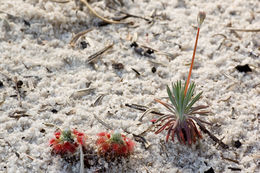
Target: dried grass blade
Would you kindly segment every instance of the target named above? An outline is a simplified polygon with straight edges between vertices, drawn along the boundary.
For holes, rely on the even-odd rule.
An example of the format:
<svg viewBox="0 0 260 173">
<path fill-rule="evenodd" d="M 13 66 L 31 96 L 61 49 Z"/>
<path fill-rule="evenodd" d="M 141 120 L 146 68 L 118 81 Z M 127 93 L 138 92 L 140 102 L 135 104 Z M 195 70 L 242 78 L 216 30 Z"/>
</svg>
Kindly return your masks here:
<svg viewBox="0 0 260 173">
<path fill-rule="evenodd" d="M 93 30 L 93 28 L 90 28 L 90 29 L 82 31 L 78 33 L 71 39 L 70 44 L 73 48 L 74 47 L 76 42 L 80 37 Z"/>
<path fill-rule="evenodd" d="M 91 62 L 104 53 L 108 50 L 113 47 L 114 44 L 113 43 L 109 45 L 95 53 L 89 56 L 87 60 L 87 63 L 90 63 Z"/>
</svg>

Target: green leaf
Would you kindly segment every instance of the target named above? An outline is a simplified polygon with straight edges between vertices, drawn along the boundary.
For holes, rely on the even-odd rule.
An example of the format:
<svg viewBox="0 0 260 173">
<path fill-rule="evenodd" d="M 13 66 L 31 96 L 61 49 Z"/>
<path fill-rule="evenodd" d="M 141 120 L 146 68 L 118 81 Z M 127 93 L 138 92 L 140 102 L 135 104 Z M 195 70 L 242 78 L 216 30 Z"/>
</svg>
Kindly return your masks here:
<svg viewBox="0 0 260 173">
<path fill-rule="evenodd" d="M 193 105 L 195 103 L 199 100 L 201 95 L 202 95 L 203 92 L 201 92 L 195 96 L 186 108 L 185 112 L 189 112 L 189 111 Z"/>
<path fill-rule="evenodd" d="M 173 96 L 172 97 L 172 92 L 171 92 L 169 87 L 167 84 L 167 91 L 169 98 L 171 102 L 177 111 L 177 105 L 175 100 Z"/>
<path fill-rule="evenodd" d="M 195 88 L 195 84 L 193 83 L 190 84 L 185 97 L 184 102 L 184 110 L 186 110 L 186 108 L 191 99 L 192 96 Z M 186 114 L 186 111 L 185 112 Z"/>
</svg>

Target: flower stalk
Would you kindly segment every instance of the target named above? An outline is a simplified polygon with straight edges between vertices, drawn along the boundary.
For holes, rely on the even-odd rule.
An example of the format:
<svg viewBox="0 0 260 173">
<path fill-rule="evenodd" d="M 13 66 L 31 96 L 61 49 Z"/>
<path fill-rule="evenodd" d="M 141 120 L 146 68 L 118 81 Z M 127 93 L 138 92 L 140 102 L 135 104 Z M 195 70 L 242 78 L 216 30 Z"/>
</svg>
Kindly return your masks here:
<svg viewBox="0 0 260 173">
<path fill-rule="evenodd" d="M 193 66 L 195 57 L 195 55 L 197 47 L 199 35 L 200 29 L 201 26 L 204 21 L 204 20 L 206 17 L 206 16 L 205 12 L 199 12 L 197 19 L 198 24 L 196 38 L 193 52 L 192 61 L 190 67 L 188 76 L 187 81 L 185 87 L 185 97 L 188 89 L 188 88 L 191 76 Z"/>
</svg>

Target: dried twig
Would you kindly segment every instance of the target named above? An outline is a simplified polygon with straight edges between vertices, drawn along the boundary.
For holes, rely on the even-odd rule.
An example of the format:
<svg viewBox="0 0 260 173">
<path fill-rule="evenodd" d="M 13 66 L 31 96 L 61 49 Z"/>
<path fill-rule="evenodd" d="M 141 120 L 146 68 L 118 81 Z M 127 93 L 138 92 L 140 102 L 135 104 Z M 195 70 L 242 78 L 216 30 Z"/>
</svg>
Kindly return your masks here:
<svg viewBox="0 0 260 173">
<path fill-rule="evenodd" d="M 95 102 L 91 105 L 94 106 L 94 107 L 100 104 L 105 95 L 106 94 L 103 94 L 99 95 Z"/>
<path fill-rule="evenodd" d="M 142 111 L 144 111 L 144 112 L 149 109 L 148 107 L 136 104 L 127 104 L 126 102 L 125 106 L 135 109 Z M 153 111 L 151 112 L 149 113 L 151 113 L 159 115 L 166 115 L 164 114 L 159 112 Z"/>
<path fill-rule="evenodd" d="M 10 118 L 13 118 L 18 119 L 22 117 L 27 117 L 31 115 L 26 114 L 26 111 L 24 110 L 16 110 L 16 111 L 10 114 L 9 115 Z"/>
<path fill-rule="evenodd" d="M 153 112 L 157 112 L 157 109 L 155 108 L 150 108 L 148 109 L 142 114 L 138 120 L 138 121 L 142 121 L 143 117 L 148 114 Z"/>
<path fill-rule="evenodd" d="M 212 140 L 219 144 L 222 148 L 227 149 L 230 147 L 224 143 L 211 133 L 204 127 L 202 126 L 198 123 L 198 124 L 200 128 L 203 132 L 208 134 Z"/>
<path fill-rule="evenodd" d="M 113 130 L 113 127 L 112 127 L 106 123 L 94 114 L 94 116 L 98 121 L 100 123 L 106 127 L 107 129 L 112 130 Z"/>
<path fill-rule="evenodd" d="M 240 163 L 236 160 L 224 157 L 222 153 L 221 155 L 221 158 L 225 160 L 233 162 L 237 164 L 238 164 Z"/>
<path fill-rule="evenodd" d="M 109 45 L 95 53 L 89 56 L 87 60 L 87 63 L 89 63 L 93 61 L 98 57 L 104 53 L 108 50 L 113 47 L 114 44 L 113 43 Z"/>
<path fill-rule="evenodd" d="M 227 168 L 233 171 L 241 171 L 242 169 L 241 168 L 229 167 Z"/>
<path fill-rule="evenodd" d="M 121 11 L 121 10 L 117 12 L 124 14 L 126 16 L 113 17 L 113 20 L 118 21 L 131 17 L 135 18 L 139 18 L 144 20 L 148 22 L 151 22 L 151 20 L 147 18 L 140 16 L 128 13 L 124 11 Z M 118 10 L 110 6 L 108 7 L 116 11 Z"/>
<path fill-rule="evenodd" d="M 21 98 L 20 91 L 17 83 L 18 81 L 17 82 L 17 77 L 15 76 L 13 80 L 15 84 L 15 88 L 17 93 L 17 97 L 19 102 L 19 106 L 22 107 Z"/>
<path fill-rule="evenodd" d="M 229 30 L 243 32 L 260 32 L 260 29 L 246 29 L 232 28 L 228 28 Z"/>
<path fill-rule="evenodd" d="M 71 98 L 78 99 L 91 93 L 96 89 L 94 88 L 87 88 L 85 89 L 81 89 L 73 93 L 70 97 Z"/>
<path fill-rule="evenodd" d="M 132 68 L 131 68 L 139 77 L 141 75 L 136 69 Z"/>
<path fill-rule="evenodd" d="M 228 102 L 226 101 L 230 100 L 231 96 L 231 94 L 228 98 L 219 100 L 218 99 L 217 103 L 224 101 L 222 102 Z"/>
<path fill-rule="evenodd" d="M 227 36 L 223 34 L 215 34 L 211 37 L 220 36 L 224 37 L 223 38 L 223 39 L 217 49 L 218 50 L 219 50 L 227 39 Z"/>
<path fill-rule="evenodd" d="M 79 146 L 80 150 L 80 173 L 84 173 L 84 156 L 83 152 L 82 145 Z"/>
<path fill-rule="evenodd" d="M 76 42 L 80 37 L 93 30 L 93 28 L 89 28 L 91 29 L 85 30 L 83 31 L 78 33 L 71 39 L 70 44 L 73 48 L 74 47 Z"/>
<path fill-rule="evenodd" d="M 67 3 L 71 1 L 69 0 L 62 0 L 64 1 L 58 0 L 48 0 L 56 3 Z"/>
<path fill-rule="evenodd" d="M 97 17 L 107 23 L 114 24 L 129 24 L 125 22 L 114 21 L 114 20 L 107 19 L 99 15 L 89 4 L 86 0 L 80 0 L 81 2 L 85 4 L 90 11 Z"/>
</svg>

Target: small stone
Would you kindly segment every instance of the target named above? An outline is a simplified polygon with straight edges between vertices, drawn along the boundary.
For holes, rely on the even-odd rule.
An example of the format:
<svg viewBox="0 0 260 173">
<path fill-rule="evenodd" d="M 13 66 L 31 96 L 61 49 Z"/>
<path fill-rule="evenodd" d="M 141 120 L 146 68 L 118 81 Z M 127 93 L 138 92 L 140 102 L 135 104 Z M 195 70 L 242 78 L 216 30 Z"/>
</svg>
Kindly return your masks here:
<svg viewBox="0 0 260 173">
<path fill-rule="evenodd" d="M 135 42 L 134 42 L 129 46 L 132 47 L 138 47 L 138 44 Z"/>
<path fill-rule="evenodd" d="M 40 131 L 41 133 L 45 133 L 45 129 L 41 129 Z"/>
<path fill-rule="evenodd" d="M 23 83 L 23 81 L 19 80 L 17 82 L 17 87 L 20 88 L 22 87 Z"/>
<path fill-rule="evenodd" d="M 214 173 L 214 169 L 212 167 L 206 171 L 203 172 L 205 173 Z"/>
<path fill-rule="evenodd" d="M 152 67 L 151 71 L 153 72 L 151 73 L 155 73 L 157 69 L 155 68 L 157 67 Z"/>
<path fill-rule="evenodd" d="M 114 69 L 119 70 L 124 69 L 124 65 L 121 63 L 113 63 L 112 66 Z"/>
<path fill-rule="evenodd" d="M 4 86 L 2 81 L 0 81 L 0 88 L 2 88 Z"/>
<path fill-rule="evenodd" d="M 55 114 L 58 112 L 56 109 L 52 109 L 51 112 Z"/>
<path fill-rule="evenodd" d="M 238 140 L 234 142 L 234 147 L 238 148 L 243 144 Z"/>
<path fill-rule="evenodd" d="M 28 20 L 23 20 L 25 25 L 30 27 L 31 26 L 30 22 L 26 21 Z"/>
<path fill-rule="evenodd" d="M 153 54 L 155 52 L 153 51 L 155 50 L 149 49 L 145 52 L 148 54 Z"/>
<path fill-rule="evenodd" d="M 235 68 L 240 72 L 246 72 L 244 73 L 248 72 L 252 72 L 252 70 L 248 64 L 244 64 L 246 65 L 237 65 Z"/>
<path fill-rule="evenodd" d="M 83 49 L 88 48 L 86 47 L 90 44 L 85 41 L 81 41 L 80 43 L 81 45 L 82 50 Z"/>
</svg>

